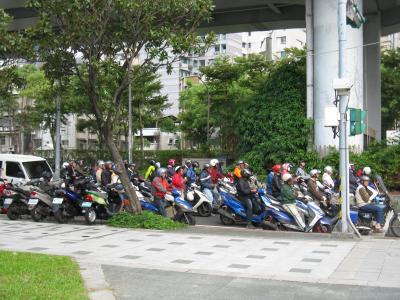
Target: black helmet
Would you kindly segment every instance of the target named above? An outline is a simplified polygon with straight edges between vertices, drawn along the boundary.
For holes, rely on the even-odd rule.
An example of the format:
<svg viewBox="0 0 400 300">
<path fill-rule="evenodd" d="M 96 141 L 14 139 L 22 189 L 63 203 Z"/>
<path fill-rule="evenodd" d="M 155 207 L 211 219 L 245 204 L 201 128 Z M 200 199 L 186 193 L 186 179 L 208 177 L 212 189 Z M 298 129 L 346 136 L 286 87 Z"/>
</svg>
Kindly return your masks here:
<svg viewBox="0 0 400 300">
<path fill-rule="evenodd" d="M 199 165 L 198 161 L 194 161 L 192 164 L 193 167 L 199 167 Z"/>
<path fill-rule="evenodd" d="M 154 166 L 156 163 L 154 160 L 149 160 L 149 164 Z"/>
<path fill-rule="evenodd" d="M 243 169 L 241 172 L 242 177 L 246 178 L 250 178 L 252 176 L 252 172 L 251 171 L 247 169 Z"/>
</svg>

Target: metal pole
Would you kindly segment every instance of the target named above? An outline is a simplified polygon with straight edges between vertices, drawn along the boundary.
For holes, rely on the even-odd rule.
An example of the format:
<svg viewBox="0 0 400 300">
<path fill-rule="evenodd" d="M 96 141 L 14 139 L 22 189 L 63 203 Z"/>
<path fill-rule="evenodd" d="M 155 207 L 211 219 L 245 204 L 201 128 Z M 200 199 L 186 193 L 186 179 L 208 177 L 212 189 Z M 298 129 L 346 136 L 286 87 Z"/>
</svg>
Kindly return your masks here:
<svg viewBox="0 0 400 300">
<path fill-rule="evenodd" d="M 210 129 L 210 94 L 207 86 L 206 85 L 208 96 L 207 113 L 207 144 L 209 143 Z"/>
<path fill-rule="evenodd" d="M 61 106 L 60 87 L 60 83 L 58 80 L 56 83 L 57 88 L 56 105 L 56 132 L 55 159 L 55 166 L 54 179 L 57 180 L 60 178 L 60 174 L 61 154 L 61 131 L 60 133 L 61 125 Z"/>
<path fill-rule="evenodd" d="M 313 118 L 313 105 L 314 97 L 313 93 L 314 85 L 314 37 L 313 10 L 313 0 L 306 0 L 306 33 L 307 55 L 306 67 L 307 69 L 307 118 Z"/>
<path fill-rule="evenodd" d="M 340 163 L 341 192 L 342 202 L 341 206 L 342 212 L 342 233 L 348 232 L 348 210 L 349 180 L 348 182 L 349 169 L 347 159 L 348 159 L 347 130 L 347 116 L 346 112 L 347 108 L 347 100 L 348 96 L 340 95 L 339 100 L 340 123 L 339 126 L 340 134 L 339 141 Z M 338 74 L 339 78 L 345 78 L 345 57 L 346 35 L 346 0 L 338 0 L 338 30 L 339 52 L 339 59 Z"/>
<path fill-rule="evenodd" d="M 132 163 L 132 102 L 131 87 L 131 83 L 129 83 L 128 90 L 128 162 L 131 163 Z"/>
</svg>

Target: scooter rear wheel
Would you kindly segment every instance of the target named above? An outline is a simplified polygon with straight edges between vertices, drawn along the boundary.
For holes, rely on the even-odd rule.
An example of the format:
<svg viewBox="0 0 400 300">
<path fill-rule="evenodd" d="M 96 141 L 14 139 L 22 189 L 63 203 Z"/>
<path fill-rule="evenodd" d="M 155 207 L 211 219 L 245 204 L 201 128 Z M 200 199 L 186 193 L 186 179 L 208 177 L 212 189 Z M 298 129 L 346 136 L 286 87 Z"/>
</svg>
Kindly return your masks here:
<svg viewBox="0 0 400 300">
<path fill-rule="evenodd" d="M 91 225 L 95 224 L 95 223 L 97 216 L 96 211 L 92 208 L 88 208 L 86 212 L 84 218 L 85 216 L 85 221 L 87 225 Z"/>
<path fill-rule="evenodd" d="M 178 221 L 181 223 L 193 226 L 197 223 L 196 222 L 195 217 L 192 215 L 188 214 L 184 213 L 186 214 L 182 214 L 182 215 Z"/>
<path fill-rule="evenodd" d="M 7 213 L 7 217 L 11 220 L 16 220 L 20 217 L 19 208 L 17 205 L 12 205 L 8 208 Z"/>
<path fill-rule="evenodd" d="M 57 222 L 61 224 L 63 224 L 67 223 L 68 219 L 68 218 L 65 212 L 65 207 L 63 206 L 58 209 L 58 210 L 54 212 L 54 216 Z"/>
<path fill-rule="evenodd" d="M 30 212 L 31 218 L 36 222 L 42 221 L 41 220 L 45 217 L 41 214 L 42 206 L 39 202 Z"/>
</svg>

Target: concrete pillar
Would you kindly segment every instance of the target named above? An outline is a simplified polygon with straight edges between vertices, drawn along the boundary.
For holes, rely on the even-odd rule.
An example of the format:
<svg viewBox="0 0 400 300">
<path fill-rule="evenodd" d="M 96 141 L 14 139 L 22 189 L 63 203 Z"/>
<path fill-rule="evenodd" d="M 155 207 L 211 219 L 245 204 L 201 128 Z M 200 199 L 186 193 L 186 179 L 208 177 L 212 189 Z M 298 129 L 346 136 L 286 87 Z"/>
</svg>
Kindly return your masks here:
<svg viewBox="0 0 400 300">
<path fill-rule="evenodd" d="M 381 18 L 379 12 L 378 14 L 365 15 L 367 22 L 364 28 L 364 71 L 364 108 L 367 112 L 366 120 L 367 128 L 366 134 L 367 136 L 367 142 L 375 140 L 381 140 L 381 79 L 380 64 L 381 60 L 380 39 L 381 34 L 380 30 Z"/>
<path fill-rule="evenodd" d="M 322 1 L 314 1 L 314 123 L 314 144 L 316 149 L 321 155 L 325 155 L 331 146 L 338 148 L 338 137 L 334 140 L 331 128 L 324 127 L 324 113 L 326 105 L 332 105 L 335 99 L 335 95 L 332 84 L 334 79 L 338 77 L 338 40 L 337 17 L 337 0 L 326 0 Z M 354 84 L 350 94 L 349 103 L 349 107 L 363 108 L 363 28 L 354 29 L 347 25 L 346 66 L 346 75 Z M 353 151 L 361 151 L 363 148 L 363 136 L 358 136 L 349 138 L 349 144 Z M 359 9 L 362 11 L 362 0 L 358 0 Z"/>
</svg>

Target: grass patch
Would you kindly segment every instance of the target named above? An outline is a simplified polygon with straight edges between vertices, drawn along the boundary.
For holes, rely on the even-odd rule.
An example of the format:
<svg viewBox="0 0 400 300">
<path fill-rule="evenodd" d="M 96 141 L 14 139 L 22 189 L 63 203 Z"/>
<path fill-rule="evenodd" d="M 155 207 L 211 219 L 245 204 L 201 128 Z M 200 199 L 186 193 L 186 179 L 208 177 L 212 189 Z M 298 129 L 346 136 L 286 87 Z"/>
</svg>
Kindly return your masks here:
<svg viewBox="0 0 400 300">
<path fill-rule="evenodd" d="M 168 230 L 172 230 L 186 227 L 186 225 L 172 220 L 164 217 L 144 210 L 141 214 L 133 214 L 125 212 L 116 215 L 107 221 L 108 226 L 127 228 L 140 228 L 149 229 Z"/>
<path fill-rule="evenodd" d="M 53 299 L 78 300 L 88 299 L 84 284 L 79 272 L 79 268 L 77 264 L 68 257 L 16 252 L 0 251 L 0 299 L 9 300 L 18 300 L 22 299 L 31 300 Z"/>
</svg>

